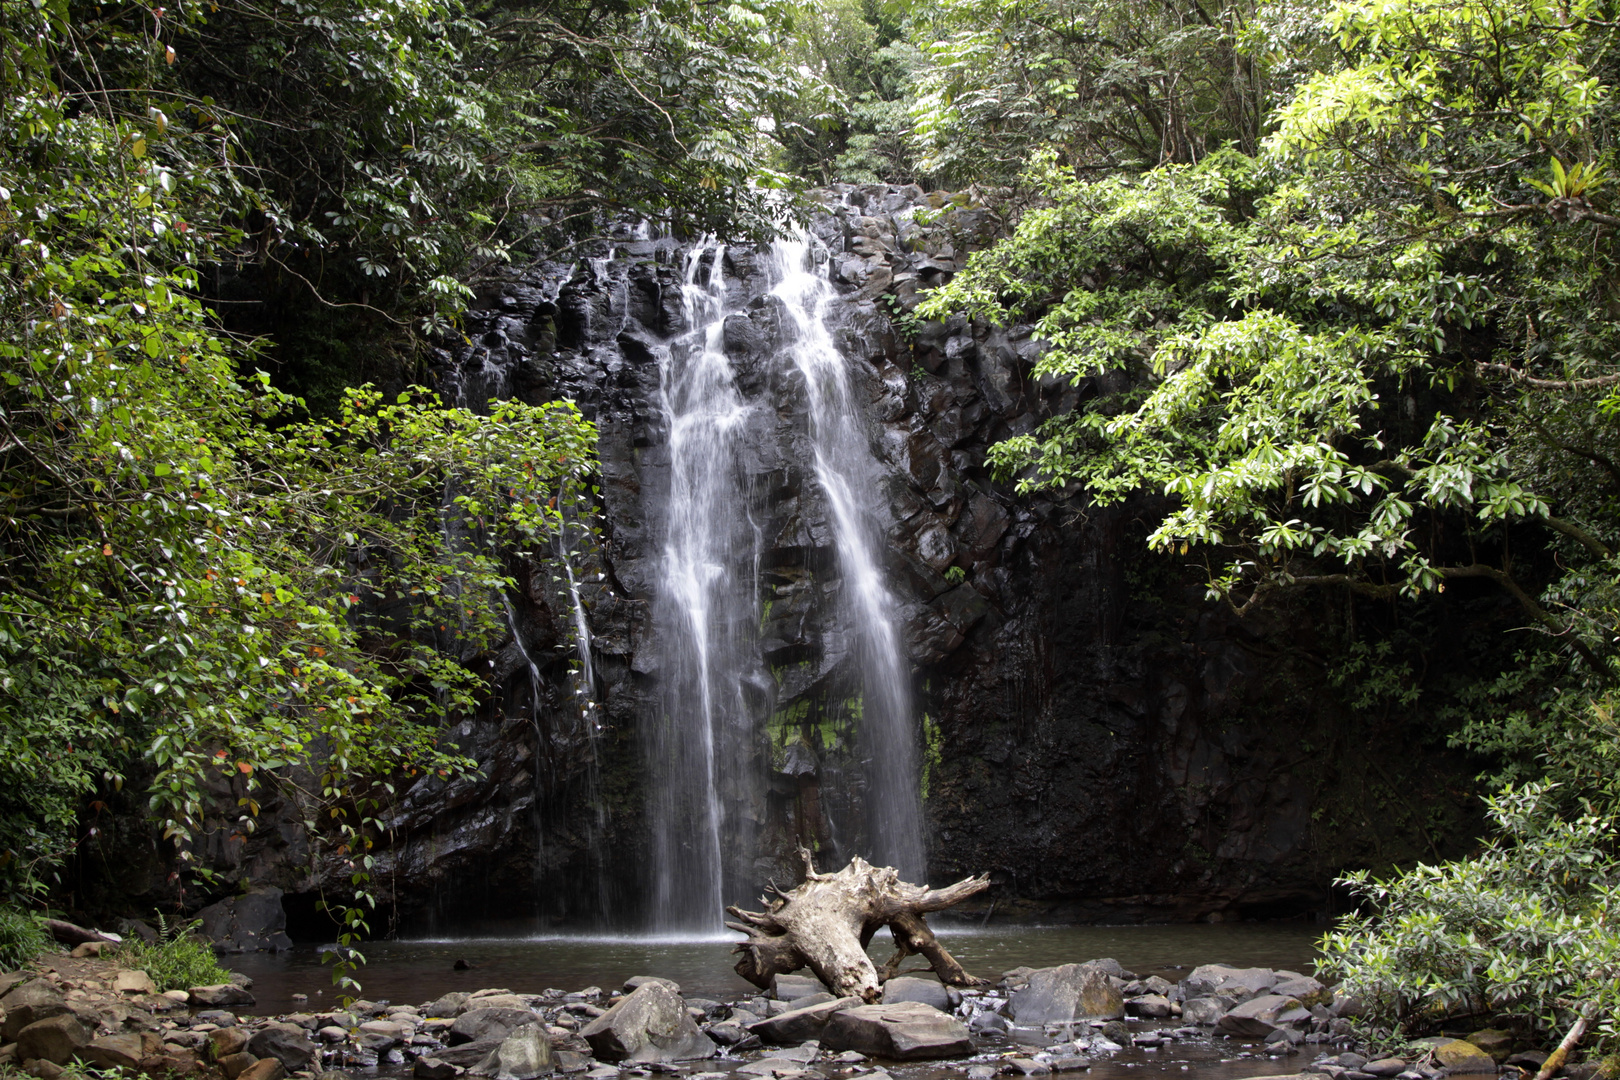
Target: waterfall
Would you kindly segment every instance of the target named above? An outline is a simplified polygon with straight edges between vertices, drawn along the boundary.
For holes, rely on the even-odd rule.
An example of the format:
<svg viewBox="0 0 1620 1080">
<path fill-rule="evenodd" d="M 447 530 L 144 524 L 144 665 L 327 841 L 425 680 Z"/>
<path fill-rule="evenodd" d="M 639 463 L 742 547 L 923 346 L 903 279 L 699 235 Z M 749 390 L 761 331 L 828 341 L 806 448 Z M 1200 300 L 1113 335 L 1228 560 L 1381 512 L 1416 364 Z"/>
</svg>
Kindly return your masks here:
<svg viewBox="0 0 1620 1080">
<path fill-rule="evenodd" d="M 724 789 L 730 772 L 744 765 L 751 720 L 740 677 L 751 665 L 757 615 L 751 581 L 741 572 L 755 561 L 756 534 L 747 527 L 746 482 L 740 466 L 739 437 L 749 408 L 736 387 L 733 370 L 721 344 L 726 297 L 723 273 L 724 247 L 705 241 L 691 251 L 681 292 L 686 330 L 661 357 L 660 396 L 668 431 L 670 474 L 661 592 L 654 616 L 664 693 L 650 744 L 654 927 L 664 931 L 721 931 L 726 884 Z"/>
<path fill-rule="evenodd" d="M 777 241 L 772 251 L 777 283 L 773 291 L 793 320 L 796 332 L 786 352 L 804 378 L 815 475 L 831 509 L 838 560 L 845 587 L 840 592 L 843 621 L 854 629 L 863 685 L 860 736 L 866 775 L 865 805 L 871 850 L 863 853 L 876 864 L 895 866 L 905 880 L 922 881 L 925 873 L 916 739 L 914 731 L 909 666 L 890 615 L 898 606 L 885 585 L 877 556 L 880 533 L 875 503 L 881 488 L 881 472 L 867 439 L 863 413 L 854 396 L 846 360 L 835 344 L 828 324 L 835 295 L 825 273 L 825 251 L 815 252 L 806 233 Z"/>
<path fill-rule="evenodd" d="M 762 540 L 754 521 L 743 434 L 753 417 L 776 413 L 781 401 L 761 402 L 757 411 L 741 389 L 724 345 L 728 298 L 722 272 L 725 248 L 707 241 L 690 252 L 681 293 L 686 328 L 660 358 L 660 399 L 668 436 L 669 479 L 660 585 L 654 608 L 654 647 L 664 693 L 650 732 L 653 926 L 660 931 L 719 931 L 724 905 L 760 885 L 753 849 L 766 772 L 760 748 L 774 682 L 766 677 L 758 640 L 762 614 L 759 563 Z M 867 857 L 920 881 L 925 865 L 909 664 L 891 616 L 897 605 L 884 583 L 879 559 L 881 468 L 873 455 L 848 368 L 829 327 L 836 299 L 813 241 L 803 233 L 777 242 L 769 251 L 773 301 L 786 313 L 768 359 L 775 387 L 805 396 L 804 434 L 794 444 L 810 450 L 802 471 L 824 496 L 839 579 L 820 586 L 850 647 L 851 670 L 841 677 L 856 680 L 855 735 Z"/>
</svg>

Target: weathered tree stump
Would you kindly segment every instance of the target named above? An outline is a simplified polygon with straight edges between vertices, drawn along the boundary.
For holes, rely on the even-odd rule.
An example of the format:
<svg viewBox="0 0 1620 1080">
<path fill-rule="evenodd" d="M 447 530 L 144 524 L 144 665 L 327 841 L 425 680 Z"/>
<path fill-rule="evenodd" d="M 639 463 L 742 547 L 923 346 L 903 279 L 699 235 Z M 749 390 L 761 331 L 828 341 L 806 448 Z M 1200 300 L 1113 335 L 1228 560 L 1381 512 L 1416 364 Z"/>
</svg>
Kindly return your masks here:
<svg viewBox="0 0 1620 1080">
<path fill-rule="evenodd" d="M 881 997 L 881 983 L 898 973 L 902 960 L 913 954 L 924 956 L 944 984 L 958 986 L 984 985 L 984 981 L 971 976 L 936 939 L 922 915 L 948 908 L 988 888 L 988 875 L 968 878 L 940 890 L 903 882 L 894 868 L 875 867 L 857 856 L 843 870 L 830 874 L 817 874 L 810 851 L 798 849 L 805 866 L 805 882 L 786 893 L 769 883 L 764 912 L 749 912 L 734 906 L 726 909 L 735 920 L 725 925 L 750 936 L 733 950 L 742 955 L 734 969 L 760 988 L 770 988 L 774 976 L 809 967 L 834 994 L 875 1002 Z M 889 926 L 896 944 L 896 952 L 880 972 L 865 951 L 876 930 Z"/>
</svg>

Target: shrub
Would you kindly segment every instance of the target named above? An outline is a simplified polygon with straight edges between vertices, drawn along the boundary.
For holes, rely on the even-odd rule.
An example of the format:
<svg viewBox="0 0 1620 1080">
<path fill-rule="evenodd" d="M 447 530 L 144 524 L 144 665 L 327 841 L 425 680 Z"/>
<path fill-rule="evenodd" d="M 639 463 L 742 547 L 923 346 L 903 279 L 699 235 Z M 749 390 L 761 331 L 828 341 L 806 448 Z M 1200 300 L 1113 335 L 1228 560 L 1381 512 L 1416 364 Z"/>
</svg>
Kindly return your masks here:
<svg viewBox="0 0 1620 1080">
<path fill-rule="evenodd" d="M 50 940 L 37 918 L 31 914 L 10 908 L 0 907 L 0 972 L 18 970 L 49 946 Z"/>
<path fill-rule="evenodd" d="M 132 936 L 114 953 L 118 962 L 129 968 L 144 970 L 153 981 L 159 992 L 172 989 L 187 989 L 198 986 L 221 984 L 230 981 L 230 973 L 219 965 L 212 947 L 193 934 L 200 922 L 170 924 L 160 913 L 158 941 L 148 942 Z"/>
<path fill-rule="evenodd" d="M 1383 882 L 1358 872 L 1339 881 L 1368 902 L 1373 914 L 1347 916 L 1340 930 L 1325 937 L 1323 971 L 1342 980 L 1341 990 L 1364 998 L 1372 1021 L 1400 1034 L 1415 1035 L 1451 1019 L 1509 1013 L 1543 1036 L 1564 1031 L 1585 1002 L 1596 1006 L 1602 1043 L 1614 1044 L 1620 1003 L 1620 883 L 1614 820 L 1591 814 L 1570 819 L 1554 812 L 1553 784 L 1540 783 L 1507 789 L 1487 803 L 1496 835 L 1476 857 L 1435 866 L 1423 865 Z"/>
</svg>

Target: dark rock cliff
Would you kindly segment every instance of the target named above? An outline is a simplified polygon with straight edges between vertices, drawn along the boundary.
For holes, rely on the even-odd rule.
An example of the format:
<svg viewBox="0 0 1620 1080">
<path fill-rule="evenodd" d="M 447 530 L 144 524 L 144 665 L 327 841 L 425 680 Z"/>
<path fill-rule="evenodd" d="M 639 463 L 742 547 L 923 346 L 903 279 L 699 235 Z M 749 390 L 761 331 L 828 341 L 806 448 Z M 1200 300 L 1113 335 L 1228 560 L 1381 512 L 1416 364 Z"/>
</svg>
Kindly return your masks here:
<svg viewBox="0 0 1620 1080">
<path fill-rule="evenodd" d="M 934 200 L 937 217 L 922 227 L 911 212 L 930 204 L 918 189 L 842 188 L 815 224 L 842 295 L 838 340 L 862 387 L 891 517 L 886 558 L 915 675 L 932 881 L 989 870 L 996 885 L 983 904 L 1007 915 L 1103 919 L 1217 919 L 1326 912 L 1336 871 L 1446 853 L 1469 833 L 1464 765 L 1425 745 L 1420 728 L 1351 708 L 1329 680 L 1331 643 L 1353 611 L 1344 598 L 1320 597 L 1243 621 L 1204 600 L 1199 570 L 1145 551 L 1142 505 L 1095 509 L 1080 499 L 1017 498 L 983 468 L 987 447 L 1077 403 L 1086 391 L 1030 378 L 1038 347 L 1025 328 L 918 322 L 911 314 L 919 291 L 946 279 L 1000 224 L 988 209 Z M 483 775 L 410 787 L 392 810 L 393 847 L 380 863 L 391 912 L 407 928 L 538 917 L 575 926 L 640 919 L 647 838 L 642 726 L 656 712 L 658 673 L 649 641 L 668 460 L 659 400 L 658 344 L 684 328 L 678 294 L 686 249 L 676 241 L 625 239 L 590 260 L 532 265 L 485 292 L 467 322 L 468 343 L 440 356 L 440 392 L 473 407 L 494 397 L 573 398 L 600 425 L 606 546 L 582 593 L 589 614 L 601 730 L 581 719 L 570 680 L 569 614 L 542 567 L 513 567 L 528 586 L 513 611 L 518 639 L 476 662 L 489 668 L 491 704 L 454 733 Z M 724 793 L 753 859 L 738 898 L 787 870 L 792 845 L 810 843 L 828 865 L 860 847 L 857 714 L 829 596 L 840 586 L 825 508 L 804 466 L 801 406 L 793 382 L 766 362 L 782 331 L 759 255 L 731 248 L 724 264 L 733 309 L 723 339 L 753 411 L 743 462 L 761 535 L 759 649 L 776 682 L 760 691 L 761 722 L 742 772 L 756 779 Z M 307 898 L 319 881 L 290 807 L 283 823 L 213 861 Z"/>
</svg>

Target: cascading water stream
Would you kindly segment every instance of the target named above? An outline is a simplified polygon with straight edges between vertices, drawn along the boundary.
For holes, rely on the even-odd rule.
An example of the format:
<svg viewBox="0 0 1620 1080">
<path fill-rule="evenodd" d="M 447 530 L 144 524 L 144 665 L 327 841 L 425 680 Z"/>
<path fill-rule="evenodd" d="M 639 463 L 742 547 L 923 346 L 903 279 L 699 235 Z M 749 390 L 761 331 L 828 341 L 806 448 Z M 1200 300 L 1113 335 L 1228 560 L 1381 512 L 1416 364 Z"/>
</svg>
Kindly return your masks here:
<svg viewBox="0 0 1620 1080">
<path fill-rule="evenodd" d="M 686 330 L 660 359 L 661 404 L 668 429 L 669 479 L 661 583 L 655 611 L 655 641 L 663 690 L 661 713 L 650 727 L 653 926 L 658 932 L 718 932 L 725 902 L 756 886 L 748 806 L 753 795 L 763 798 L 759 748 L 774 683 L 766 675 L 758 640 L 761 621 L 760 532 L 752 517 L 743 434 L 755 409 L 741 391 L 724 343 L 727 306 L 722 246 L 703 241 L 690 253 L 681 294 Z M 769 359 L 778 375 L 803 377 L 810 461 L 804 464 L 825 499 L 841 581 L 826 590 L 852 646 L 858 698 L 856 744 L 864 766 L 865 856 L 921 881 L 925 865 L 909 667 L 890 614 L 896 607 L 878 564 L 880 467 L 872 452 L 846 362 L 827 324 L 836 299 L 813 241 L 802 234 L 777 242 L 770 252 L 774 298 L 786 315 L 782 344 Z"/>
<path fill-rule="evenodd" d="M 870 850 L 864 853 L 872 862 L 897 868 L 905 880 L 922 881 L 926 870 L 909 666 L 890 615 L 898 606 L 884 583 L 877 555 L 880 533 L 875 504 L 882 477 L 865 432 L 863 415 L 853 393 L 848 367 L 828 328 L 829 307 L 836 297 L 825 271 L 826 257 L 803 232 L 775 243 L 772 253 L 777 284 L 772 292 L 790 316 L 797 331 L 786 352 L 805 381 L 815 476 L 828 501 L 844 588 L 839 592 L 843 618 L 856 634 L 862 684 L 860 739 L 866 774 L 865 804 Z"/>
<path fill-rule="evenodd" d="M 726 297 L 723 273 L 724 247 L 704 241 L 691 252 L 681 293 L 687 330 L 661 359 L 661 400 L 668 427 L 670 480 L 662 589 L 656 619 L 664 687 L 661 714 L 652 726 L 653 924 L 661 932 L 721 932 L 726 885 L 724 786 L 746 753 L 743 742 L 752 724 L 740 678 L 752 662 L 750 632 L 758 620 L 745 571 L 756 558 L 738 455 L 740 433 L 749 408 L 739 392 L 721 341 Z"/>
</svg>

